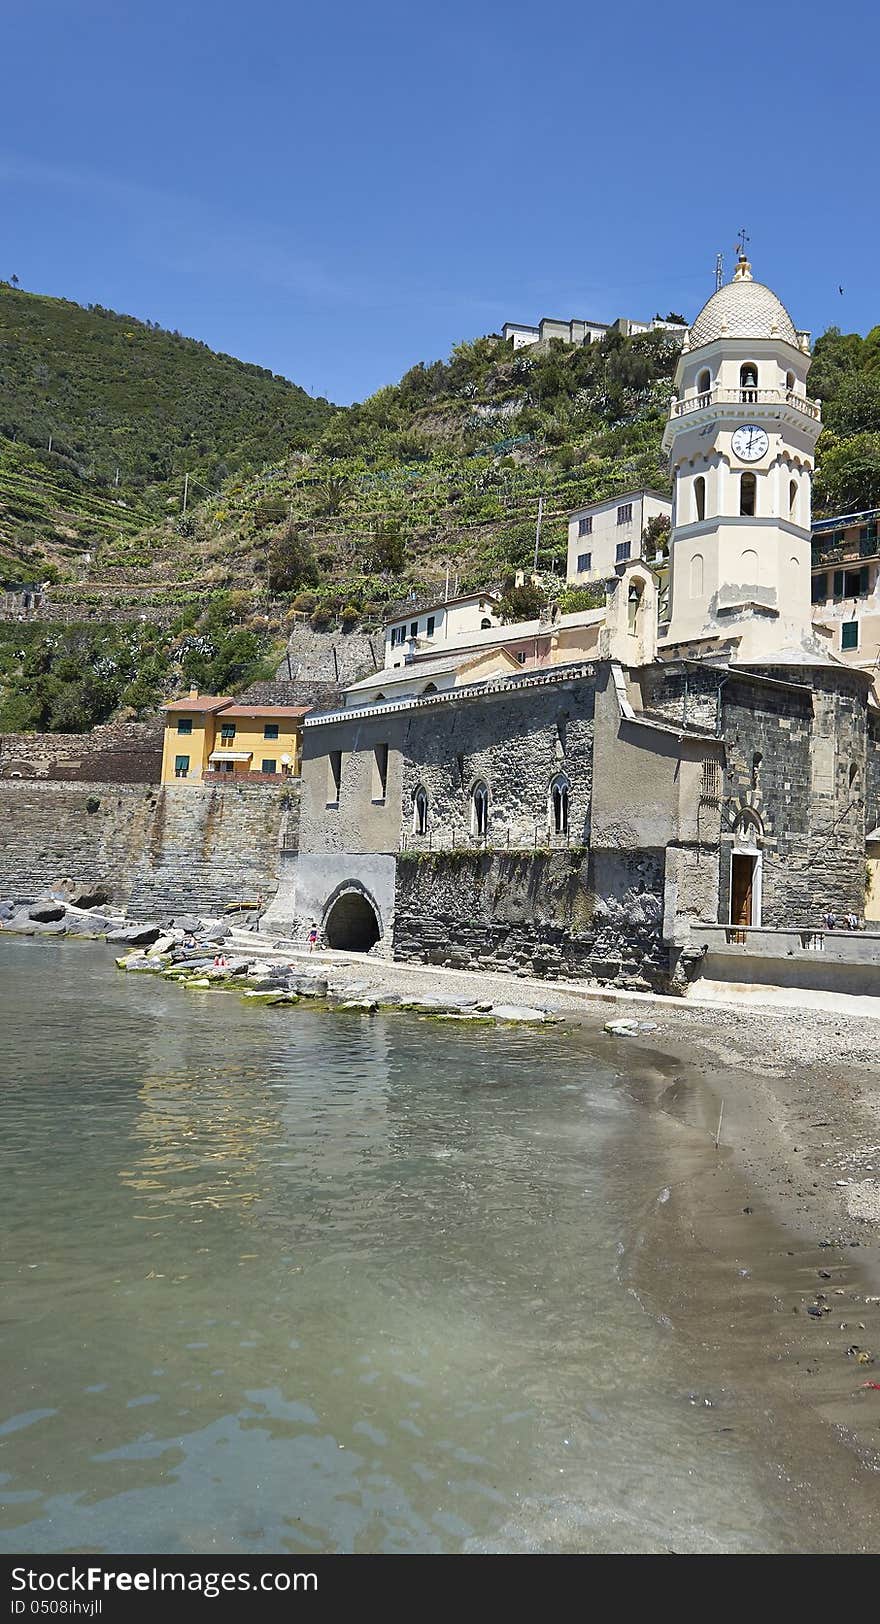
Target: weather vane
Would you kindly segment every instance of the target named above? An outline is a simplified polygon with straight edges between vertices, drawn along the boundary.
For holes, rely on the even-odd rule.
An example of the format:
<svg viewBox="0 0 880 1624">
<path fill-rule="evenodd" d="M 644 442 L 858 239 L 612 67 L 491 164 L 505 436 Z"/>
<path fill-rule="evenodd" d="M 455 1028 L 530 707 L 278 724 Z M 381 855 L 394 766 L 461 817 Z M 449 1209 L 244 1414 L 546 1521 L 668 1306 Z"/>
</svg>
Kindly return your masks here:
<svg viewBox="0 0 880 1624">
<path fill-rule="evenodd" d="M 750 241 L 750 237 L 748 236 L 744 227 L 742 227 L 739 234 L 736 245 L 741 259 L 746 257 L 746 244 Z"/>
</svg>

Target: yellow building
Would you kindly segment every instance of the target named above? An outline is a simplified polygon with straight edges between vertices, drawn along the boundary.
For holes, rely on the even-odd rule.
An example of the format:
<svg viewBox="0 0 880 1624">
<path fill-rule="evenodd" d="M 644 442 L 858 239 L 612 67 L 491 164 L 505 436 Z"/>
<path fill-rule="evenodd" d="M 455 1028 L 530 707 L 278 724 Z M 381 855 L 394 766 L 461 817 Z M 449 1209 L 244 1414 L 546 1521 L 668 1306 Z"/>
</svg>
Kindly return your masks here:
<svg viewBox="0 0 880 1624">
<path fill-rule="evenodd" d="M 262 781 L 300 776 L 302 724 L 307 707 L 238 703 L 231 697 L 200 695 L 193 690 L 188 696 L 177 699 L 164 706 L 166 720 L 163 745 L 162 782 L 216 783 L 230 778 Z"/>
</svg>

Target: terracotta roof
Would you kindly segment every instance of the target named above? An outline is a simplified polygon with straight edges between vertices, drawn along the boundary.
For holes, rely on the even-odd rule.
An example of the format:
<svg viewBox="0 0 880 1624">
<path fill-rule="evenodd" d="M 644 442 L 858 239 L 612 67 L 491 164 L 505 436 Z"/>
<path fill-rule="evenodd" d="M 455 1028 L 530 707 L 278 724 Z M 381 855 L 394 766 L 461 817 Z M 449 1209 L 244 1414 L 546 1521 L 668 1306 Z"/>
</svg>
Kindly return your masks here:
<svg viewBox="0 0 880 1624">
<path fill-rule="evenodd" d="M 297 719 L 303 717 L 310 708 L 306 706 L 260 705 L 242 705 L 226 702 L 223 713 L 225 717 L 238 719 L 255 718 L 267 718 L 271 720 Z"/>
<path fill-rule="evenodd" d="M 203 695 L 194 697 L 184 696 L 169 702 L 161 707 L 166 711 L 187 711 L 195 713 L 209 713 L 220 710 L 230 705 L 232 701 L 230 697 Z"/>
</svg>

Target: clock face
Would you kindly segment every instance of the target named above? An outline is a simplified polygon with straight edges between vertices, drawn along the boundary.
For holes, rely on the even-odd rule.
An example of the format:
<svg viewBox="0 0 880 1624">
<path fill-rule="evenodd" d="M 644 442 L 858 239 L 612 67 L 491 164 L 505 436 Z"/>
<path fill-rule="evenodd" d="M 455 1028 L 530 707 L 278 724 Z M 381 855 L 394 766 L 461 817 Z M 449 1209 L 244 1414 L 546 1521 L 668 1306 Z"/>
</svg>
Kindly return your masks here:
<svg viewBox="0 0 880 1624">
<path fill-rule="evenodd" d="M 733 432 L 731 443 L 732 449 L 737 458 L 744 462 L 757 462 L 765 456 L 769 447 L 768 435 L 761 426 L 753 424 L 743 424 Z"/>
</svg>

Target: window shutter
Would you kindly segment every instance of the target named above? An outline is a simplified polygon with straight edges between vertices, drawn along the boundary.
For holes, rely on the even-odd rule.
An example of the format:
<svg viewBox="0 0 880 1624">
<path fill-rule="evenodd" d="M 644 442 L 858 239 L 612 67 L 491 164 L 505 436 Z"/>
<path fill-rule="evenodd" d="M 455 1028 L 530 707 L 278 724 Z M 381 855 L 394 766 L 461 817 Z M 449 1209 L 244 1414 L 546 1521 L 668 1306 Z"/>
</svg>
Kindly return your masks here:
<svg viewBox="0 0 880 1624">
<path fill-rule="evenodd" d="M 869 571 L 867 565 L 861 567 L 860 572 L 860 595 L 866 595 L 868 591 L 869 579 Z"/>
<path fill-rule="evenodd" d="M 841 570 L 835 570 L 833 574 L 833 594 L 835 598 L 842 597 L 844 589 L 844 572 Z"/>
</svg>

